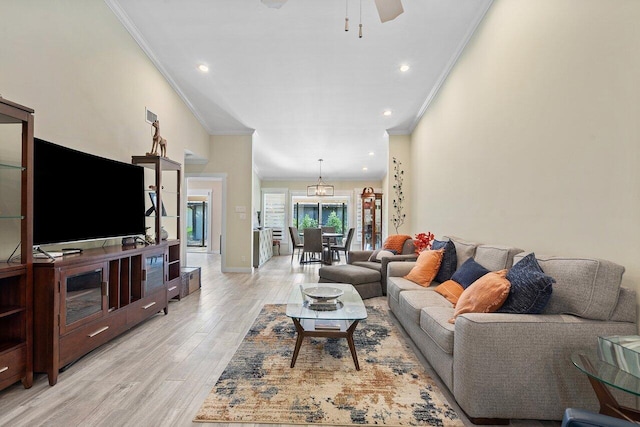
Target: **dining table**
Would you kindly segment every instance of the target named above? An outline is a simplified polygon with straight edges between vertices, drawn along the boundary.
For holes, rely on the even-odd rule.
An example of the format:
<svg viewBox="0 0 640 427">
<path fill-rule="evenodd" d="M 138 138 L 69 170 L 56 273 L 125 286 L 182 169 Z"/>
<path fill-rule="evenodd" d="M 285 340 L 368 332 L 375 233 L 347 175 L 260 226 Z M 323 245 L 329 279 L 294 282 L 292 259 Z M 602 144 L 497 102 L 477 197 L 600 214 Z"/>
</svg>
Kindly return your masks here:
<svg viewBox="0 0 640 427">
<path fill-rule="evenodd" d="M 332 232 L 323 232 L 322 235 L 323 243 L 326 244 L 327 250 L 326 256 L 323 257 L 323 263 L 328 265 L 332 264 L 333 260 L 339 260 L 339 256 L 338 252 L 332 249 L 332 245 L 336 245 L 338 239 L 344 237 L 344 233 Z M 302 229 L 299 233 L 300 237 L 304 237 L 304 231 Z"/>
</svg>

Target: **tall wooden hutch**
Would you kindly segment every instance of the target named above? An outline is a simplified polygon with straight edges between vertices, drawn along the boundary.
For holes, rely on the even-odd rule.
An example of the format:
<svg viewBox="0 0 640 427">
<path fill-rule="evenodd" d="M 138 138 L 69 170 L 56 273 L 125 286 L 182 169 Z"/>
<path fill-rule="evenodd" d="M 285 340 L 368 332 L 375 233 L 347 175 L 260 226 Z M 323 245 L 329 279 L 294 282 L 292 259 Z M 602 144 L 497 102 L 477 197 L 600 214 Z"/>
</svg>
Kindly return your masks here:
<svg viewBox="0 0 640 427">
<path fill-rule="evenodd" d="M 33 327 L 32 302 L 33 296 L 32 260 L 33 166 L 33 131 L 34 125 L 33 110 L 0 97 L 0 181 L 3 187 L 0 193 L 0 279 L 0 389 L 3 389 L 20 380 L 26 388 L 32 387 L 33 379 L 32 333 Z M 18 246 L 20 251 L 16 257 Z"/>
<path fill-rule="evenodd" d="M 382 222 L 383 218 L 382 209 L 382 193 L 376 193 L 372 187 L 365 187 L 361 195 L 361 207 L 362 215 L 361 219 L 362 229 L 362 250 L 374 250 L 380 248 L 382 244 Z"/>
</svg>

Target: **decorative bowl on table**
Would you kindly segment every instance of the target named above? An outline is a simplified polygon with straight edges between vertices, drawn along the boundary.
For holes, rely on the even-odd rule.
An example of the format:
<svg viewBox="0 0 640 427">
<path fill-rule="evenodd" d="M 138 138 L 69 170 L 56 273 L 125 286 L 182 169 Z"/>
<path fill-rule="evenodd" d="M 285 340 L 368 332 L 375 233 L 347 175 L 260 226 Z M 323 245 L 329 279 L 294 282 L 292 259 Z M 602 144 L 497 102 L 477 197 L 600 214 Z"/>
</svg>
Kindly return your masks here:
<svg viewBox="0 0 640 427">
<path fill-rule="evenodd" d="M 343 290 L 336 288 L 319 286 L 321 287 L 310 287 L 303 290 L 303 293 L 310 298 L 318 301 L 322 301 L 333 300 L 344 294 Z"/>
</svg>

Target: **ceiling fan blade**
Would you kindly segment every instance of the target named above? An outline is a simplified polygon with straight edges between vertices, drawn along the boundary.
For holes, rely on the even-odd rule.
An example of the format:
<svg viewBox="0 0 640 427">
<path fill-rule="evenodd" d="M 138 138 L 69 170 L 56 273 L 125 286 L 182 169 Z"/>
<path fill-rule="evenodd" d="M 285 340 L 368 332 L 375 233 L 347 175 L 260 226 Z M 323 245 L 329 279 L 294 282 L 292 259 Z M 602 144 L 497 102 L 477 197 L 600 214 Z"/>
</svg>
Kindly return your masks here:
<svg viewBox="0 0 640 427">
<path fill-rule="evenodd" d="M 261 0 L 261 2 L 270 8 L 274 8 L 278 9 L 288 1 L 286 0 Z"/>
<path fill-rule="evenodd" d="M 375 0 L 375 2 L 381 22 L 383 23 L 394 19 L 398 16 L 404 12 L 401 0 Z"/>
</svg>

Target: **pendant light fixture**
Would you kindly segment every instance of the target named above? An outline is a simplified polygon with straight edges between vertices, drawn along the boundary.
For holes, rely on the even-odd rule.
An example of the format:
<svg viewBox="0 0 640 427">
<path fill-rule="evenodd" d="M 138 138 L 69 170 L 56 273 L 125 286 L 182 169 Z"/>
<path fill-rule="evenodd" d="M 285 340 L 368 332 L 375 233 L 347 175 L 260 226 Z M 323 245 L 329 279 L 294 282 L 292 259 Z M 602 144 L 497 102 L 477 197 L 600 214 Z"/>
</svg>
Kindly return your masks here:
<svg viewBox="0 0 640 427">
<path fill-rule="evenodd" d="M 322 179 L 321 173 L 321 166 L 324 159 L 319 159 L 320 165 L 320 173 L 318 182 L 314 185 L 307 186 L 307 196 L 334 196 L 334 186 L 332 185 L 325 184 Z"/>
<path fill-rule="evenodd" d="M 349 30 L 349 26 L 348 9 L 348 1 L 350 0 L 345 0 L 346 2 L 345 22 L 345 32 L 348 32 Z"/>
</svg>

